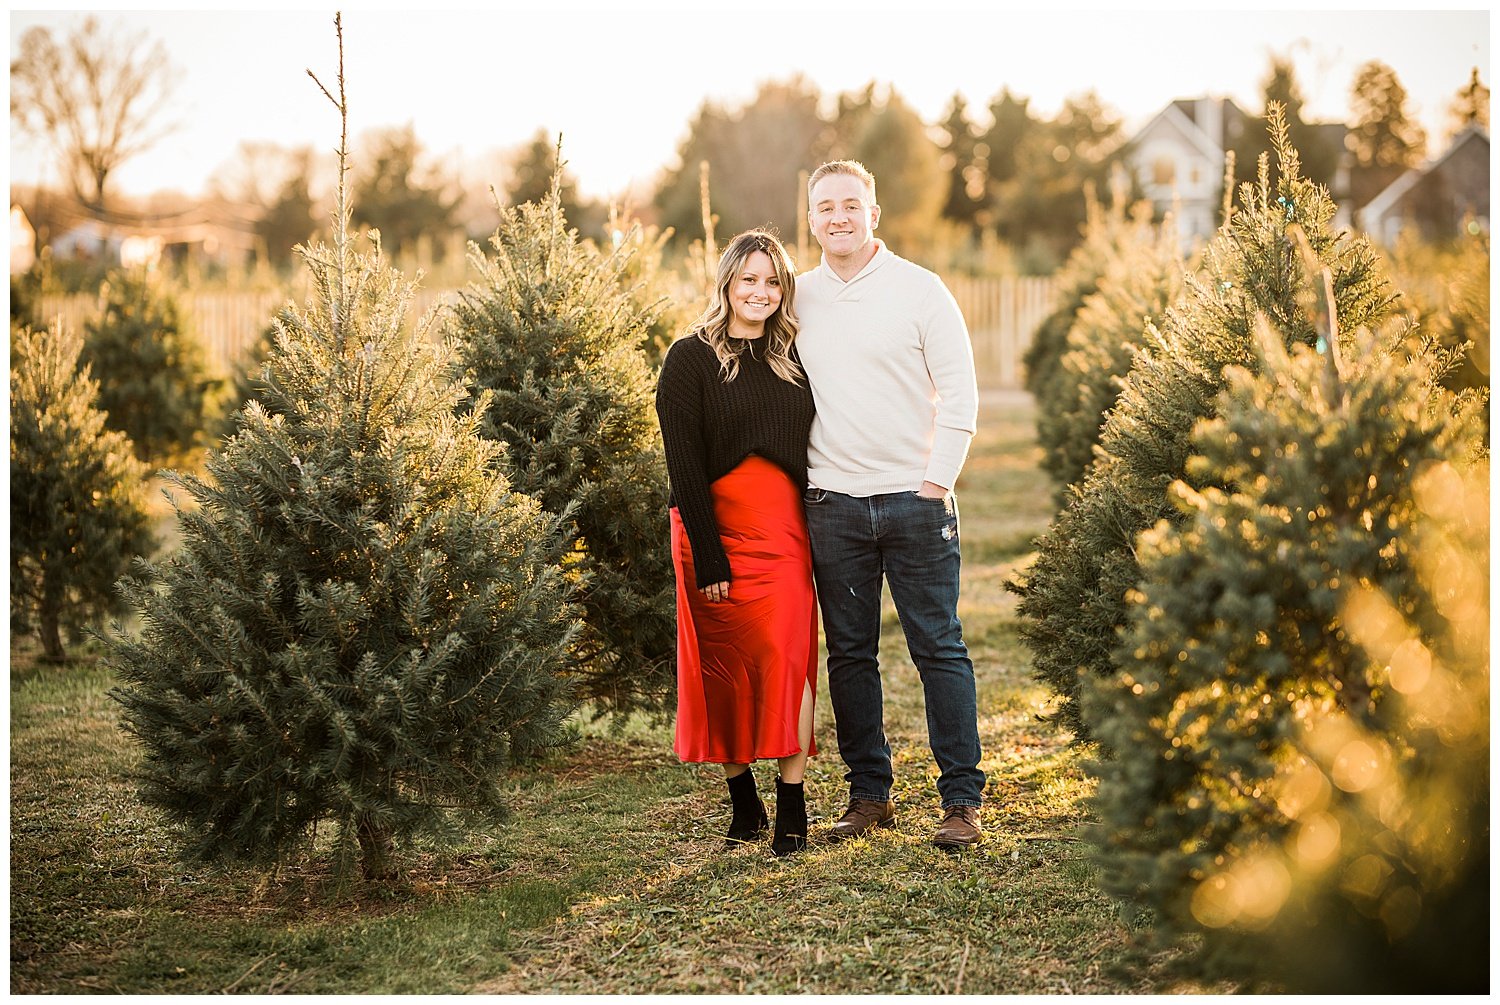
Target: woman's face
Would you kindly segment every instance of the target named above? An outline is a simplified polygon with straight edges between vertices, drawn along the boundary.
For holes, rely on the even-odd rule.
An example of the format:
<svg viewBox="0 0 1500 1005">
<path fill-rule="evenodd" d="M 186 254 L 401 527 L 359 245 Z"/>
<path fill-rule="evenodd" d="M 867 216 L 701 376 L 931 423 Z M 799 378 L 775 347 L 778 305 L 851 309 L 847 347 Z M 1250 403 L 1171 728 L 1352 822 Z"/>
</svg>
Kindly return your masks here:
<svg viewBox="0 0 1500 1005">
<path fill-rule="evenodd" d="M 782 289 L 771 259 L 764 251 L 754 251 L 747 258 L 737 274 L 731 278 L 728 290 L 728 300 L 733 316 L 732 332 L 739 337 L 757 337 L 764 333 L 764 324 L 780 306 L 782 299 Z"/>
</svg>

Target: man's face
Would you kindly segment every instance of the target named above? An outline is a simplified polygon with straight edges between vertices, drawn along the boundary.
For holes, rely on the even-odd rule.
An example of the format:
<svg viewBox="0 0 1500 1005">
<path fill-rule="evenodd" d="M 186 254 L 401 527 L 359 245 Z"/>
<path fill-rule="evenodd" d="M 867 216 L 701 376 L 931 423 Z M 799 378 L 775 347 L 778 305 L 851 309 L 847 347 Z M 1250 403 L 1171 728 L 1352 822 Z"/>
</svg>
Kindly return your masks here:
<svg viewBox="0 0 1500 1005">
<path fill-rule="evenodd" d="M 831 258 L 848 258 L 858 256 L 871 244 L 879 218 L 879 207 L 873 202 L 870 192 L 861 179 L 849 174 L 829 173 L 818 180 L 810 194 L 809 213 L 810 227 L 821 248 Z"/>
</svg>

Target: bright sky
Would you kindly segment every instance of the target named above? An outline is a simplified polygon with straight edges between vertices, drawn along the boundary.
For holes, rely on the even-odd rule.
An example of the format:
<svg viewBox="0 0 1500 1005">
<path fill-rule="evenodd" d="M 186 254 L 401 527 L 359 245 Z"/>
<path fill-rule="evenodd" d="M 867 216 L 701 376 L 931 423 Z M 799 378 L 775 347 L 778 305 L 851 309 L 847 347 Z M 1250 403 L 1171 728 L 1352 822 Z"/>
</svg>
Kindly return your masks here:
<svg viewBox="0 0 1500 1005">
<path fill-rule="evenodd" d="M 770 0 L 739 5 L 555 2 L 496 11 L 389 11 L 345 6 L 344 27 L 352 138 L 373 127 L 412 124 L 429 153 L 458 159 L 516 147 L 541 128 L 564 134 L 564 153 L 586 194 L 617 195 L 634 181 L 644 189 L 674 157 L 690 120 L 705 97 L 733 105 L 750 99 L 759 82 L 801 72 L 829 96 L 876 80 L 893 85 L 929 122 L 939 118 L 954 91 L 963 92 L 976 119 L 1004 86 L 1032 100 L 1032 109 L 1050 116 L 1067 95 L 1092 88 L 1135 129 L 1173 98 L 1219 93 L 1256 113 L 1271 53 L 1291 54 L 1311 119 L 1344 119 L 1355 69 L 1374 58 L 1394 67 L 1430 137 L 1442 136 L 1446 106 L 1476 66 L 1491 87 L 1488 12 L 1334 11 L 1006 11 L 992 3 L 870 2 L 861 5 Z M 196 193 L 243 139 L 331 150 L 337 145 L 338 115 L 304 72 L 310 68 L 335 88 L 337 60 L 331 10 L 99 12 L 162 40 L 182 75 L 170 115 L 182 127 L 117 172 L 119 190 L 136 194 L 170 187 Z M 10 171 L 13 182 L 58 181 L 49 153 L 12 129 Z M 63 29 L 82 20 L 78 13 L 11 12 L 12 58 L 24 29 L 36 24 Z"/>
</svg>

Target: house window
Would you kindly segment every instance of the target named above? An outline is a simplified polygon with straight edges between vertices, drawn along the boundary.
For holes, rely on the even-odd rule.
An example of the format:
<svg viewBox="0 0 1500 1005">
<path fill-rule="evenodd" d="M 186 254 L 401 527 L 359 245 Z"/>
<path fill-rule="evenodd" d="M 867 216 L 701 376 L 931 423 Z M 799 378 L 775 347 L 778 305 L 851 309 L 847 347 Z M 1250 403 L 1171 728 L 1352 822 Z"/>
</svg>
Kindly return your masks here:
<svg viewBox="0 0 1500 1005">
<path fill-rule="evenodd" d="M 1155 185 L 1164 186 L 1170 185 L 1175 181 L 1176 167 L 1175 163 L 1171 158 L 1163 157 L 1155 161 L 1152 168 L 1152 180 Z"/>
</svg>

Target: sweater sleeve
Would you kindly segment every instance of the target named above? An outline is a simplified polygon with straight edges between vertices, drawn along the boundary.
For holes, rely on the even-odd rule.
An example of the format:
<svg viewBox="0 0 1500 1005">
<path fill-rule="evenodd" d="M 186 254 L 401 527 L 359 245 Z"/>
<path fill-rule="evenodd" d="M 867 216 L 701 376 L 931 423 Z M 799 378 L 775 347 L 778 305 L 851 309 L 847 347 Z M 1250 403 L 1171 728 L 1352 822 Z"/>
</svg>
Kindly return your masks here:
<svg viewBox="0 0 1500 1005">
<path fill-rule="evenodd" d="M 926 365 L 939 399 L 934 420 L 933 441 L 924 479 L 952 490 L 962 468 L 977 427 L 977 383 L 971 344 L 965 321 L 951 292 L 934 276 L 923 306 L 923 343 Z"/>
<path fill-rule="evenodd" d="M 730 568 L 716 524 L 706 465 L 708 450 L 704 439 L 701 390 L 703 375 L 692 352 L 695 347 L 681 340 L 670 348 L 663 362 L 657 389 L 656 408 L 663 437 L 671 491 L 689 540 L 698 588 L 731 580 Z"/>
</svg>

